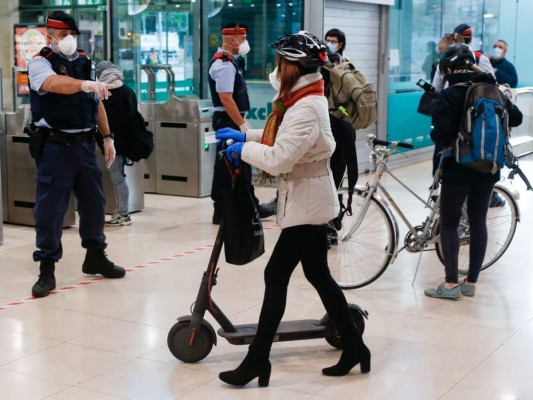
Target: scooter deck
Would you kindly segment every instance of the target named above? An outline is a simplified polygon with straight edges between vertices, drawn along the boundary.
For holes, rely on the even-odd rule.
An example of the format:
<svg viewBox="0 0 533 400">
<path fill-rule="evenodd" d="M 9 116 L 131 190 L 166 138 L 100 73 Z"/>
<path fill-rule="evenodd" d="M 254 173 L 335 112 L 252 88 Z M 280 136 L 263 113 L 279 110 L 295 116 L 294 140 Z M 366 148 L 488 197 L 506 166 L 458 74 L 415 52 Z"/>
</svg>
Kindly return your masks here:
<svg viewBox="0 0 533 400">
<path fill-rule="evenodd" d="M 323 338 L 325 335 L 326 329 L 325 325 L 321 325 L 319 320 L 306 319 L 308 320 L 304 320 L 282 321 L 278 329 L 274 338 L 274 342 L 283 341 L 289 341 L 306 339 Z M 255 336 L 257 327 L 257 324 L 235 325 L 236 331 L 234 332 L 226 332 L 221 328 L 217 331 L 218 335 L 226 339 L 230 343 L 235 345 L 250 344 Z"/>
</svg>

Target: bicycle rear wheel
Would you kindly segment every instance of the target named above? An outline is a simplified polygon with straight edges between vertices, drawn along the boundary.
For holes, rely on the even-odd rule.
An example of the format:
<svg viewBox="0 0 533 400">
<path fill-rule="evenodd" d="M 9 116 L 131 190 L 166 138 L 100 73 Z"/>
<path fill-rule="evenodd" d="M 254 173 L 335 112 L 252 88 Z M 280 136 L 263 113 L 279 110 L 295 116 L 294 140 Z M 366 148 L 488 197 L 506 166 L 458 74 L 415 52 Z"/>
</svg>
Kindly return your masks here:
<svg viewBox="0 0 533 400">
<path fill-rule="evenodd" d="M 506 189 L 500 186 L 495 186 L 494 192 L 503 199 L 499 206 L 489 208 L 487 216 L 487 227 L 488 235 L 487 248 L 483 264 L 481 269 L 483 270 L 493 265 L 505 252 L 513 239 L 519 217 L 519 210 L 518 205 L 512 194 Z M 459 273 L 464 275 L 468 273 L 469 264 L 470 234 L 468 227 L 468 221 L 463 221 L 465 222 L 459 229 L 460 246 L 458 263 Z M 444 265 L 444 258 L 440 242 L 436 242 L 436 251 L 440 260 Z"/>
<path fill-rule="evenodd" d="M 345 215 L 342 221 L 342 227 L 339 231 L 330 226 L 328 238 L 330 245 L 328 252 L 328 264 L 333 277 L 342 289 L 351 289 L 363 287 L 375 281 L 386 269 L 396 251 L 397 241 L 397 227 L 389 209 L 381 200 L 375 197 L 371 197 L 367 212 L 361 215 L 364 211 L 362 207 L 365 201 L 364 192 L 357 189 L 353 196 L 352 208 L 353 212 L 352 216 Z M 356 228 L 354 227 L 361 216 L 361 224 Z"/>
</svg>

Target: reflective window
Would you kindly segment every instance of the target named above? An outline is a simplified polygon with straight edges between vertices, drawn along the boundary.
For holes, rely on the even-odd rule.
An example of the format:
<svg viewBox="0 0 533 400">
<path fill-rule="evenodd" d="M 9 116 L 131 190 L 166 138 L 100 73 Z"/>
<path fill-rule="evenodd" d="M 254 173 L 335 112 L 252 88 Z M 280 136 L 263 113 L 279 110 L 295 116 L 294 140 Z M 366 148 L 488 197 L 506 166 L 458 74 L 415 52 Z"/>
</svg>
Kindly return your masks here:
<svg viewBox="0 0 533 400">
<path fill-rule="evenodd" d="M 420 78 L 430 80 L 431 65 L 439 60 L 437 45 L 444 33 L 452 32 L 455 27 L 462 23 L 467 23 L 472 26 L 474 33 L 471 46 L 473 50 L 490 51 L 493 43 L 498 37 L 500 0 L 405 0 L 401 1 L 397 0 L 395 6 L 391 8 L 391 13 L 389 73 L 391 88 L 406 88 L 398 82 L 407 82 L 411 85 Z"/>
<path fill-rule="evenodd" d="M 192 26 L 194 2 L 188 1 L 175 1 L 154 1 L 148 2 L 124 1 L 119 3 L 116 9 L 117 14 L 116 23 L 113 34 L 114 39 L 113 58 L 123 71 L 126 82 L 131 87 L 137 90 L 140 82 L 141 100 L 147 100 L 148 77 L 151 71 L 146 72 L 147 66 L 154 70 L 156 100 L 165 100 L 168 96 L 168 79 L 175 79 L 175 95 L 185 95 L 194 93 L 193 83 Z"/>
</svg>

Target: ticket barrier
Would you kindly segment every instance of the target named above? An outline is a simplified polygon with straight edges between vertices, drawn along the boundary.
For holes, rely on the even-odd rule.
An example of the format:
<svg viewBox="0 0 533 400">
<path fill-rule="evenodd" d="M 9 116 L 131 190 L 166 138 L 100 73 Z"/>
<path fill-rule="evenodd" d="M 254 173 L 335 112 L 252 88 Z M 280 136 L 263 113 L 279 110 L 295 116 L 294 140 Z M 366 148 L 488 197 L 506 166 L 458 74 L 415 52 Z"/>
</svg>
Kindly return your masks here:
<svg viewBox="0 0 533 400">
<path fill-rule="evenodd" d="M 6 132 L 5 139 L 6 173 L 2 183 L 3 190 L 7 192 L 5 198 L 7 203 L 7 207 L 4 206 L 4 213 L 3 218 L 5 222 L 16 224 L 34 226 L 34 219 L 32 211 L 35 204 L 35 183 L 36 167 L 35 160 L 30 156 L 28 147 L 29 143 L 29 137 L 23 131 L 23 129 L 29 119 L 30 114 L 29 105 L 24 105 L 17 108 L 16 112 L 11 112 L 5 113 L 5 122 Z M 75 224 L 75 203 L 73 194 L 71 196 L 69 206 L 63 221 L 63 227 L 68 227 Z"/>
<path fill-rule="evenodd" d="M 174 195 L 197 197 L 209 196 L 211 192 L 213 169 L 216 152 L 216 147 L 215 143 L 207 144 L 205 138 L 211 133 L 212 105 L 211 100 L 171 97 L 166 103 L 156 104 L 154 108 L 155 120 L 155 144 L 157 149 L 156 162 L 156 193 Z"/>
<path fill-rule="evenodd" d="M 145 160 L 144 179 L 145 192 L 195 197 L 210 196 L 216 148 L 214 143 L 206 143 L 206 137 L 212 135 L 212 120 L 213 108 L 211 100 L 203 100 L 194 96 L 178 97 L 174 96 L 174 75 L 170 65 L 139 65 L 138 70 L 138 77 L 143 70 L 148 78 L 148 101 L 140 104 L 140 110 L 148 125 L 148 129 L 154 133 L 155 141 L 155 148 L 150 158 Z M 167 78 L 168 101 L 164 102 L 156 102 L 156 90 L 155 79 L 157 70 L 165 71 Z M 140 81 L 138 87 L 138 93 L 141 93 Z"/>
</svg>

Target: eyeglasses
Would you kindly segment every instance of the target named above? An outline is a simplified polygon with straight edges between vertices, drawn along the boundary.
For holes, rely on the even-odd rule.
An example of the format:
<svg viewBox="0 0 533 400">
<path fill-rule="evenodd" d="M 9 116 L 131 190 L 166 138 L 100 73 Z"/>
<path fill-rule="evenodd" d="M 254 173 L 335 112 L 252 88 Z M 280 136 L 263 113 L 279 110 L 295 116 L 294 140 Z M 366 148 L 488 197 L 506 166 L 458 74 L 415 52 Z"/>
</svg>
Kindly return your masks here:
<svg viewBox="0 0 533 400">
<path fill-rule="evenodd" d="M 326 40 L 326 43 L 330 43 L 335 44 L 335 45 L 339 43 L 337 40 Z"/>
</svg>

